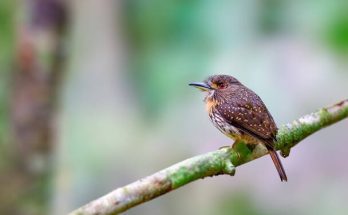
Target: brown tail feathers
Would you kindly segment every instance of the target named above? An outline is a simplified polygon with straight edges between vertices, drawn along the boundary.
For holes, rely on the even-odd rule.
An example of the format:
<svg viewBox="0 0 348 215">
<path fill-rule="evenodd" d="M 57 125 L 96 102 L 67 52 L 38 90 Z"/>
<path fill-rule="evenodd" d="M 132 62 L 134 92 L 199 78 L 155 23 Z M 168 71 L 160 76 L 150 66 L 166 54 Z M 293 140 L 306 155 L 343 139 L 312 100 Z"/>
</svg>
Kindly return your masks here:
<svg viewBox="0 0 348 215">
<path fill-rule="evenodd" d="M 280 177 L 281 181 L 287 181 L 287 177 L 284 169 L 281 162 L 279 157 L 277 153 L 274 149 L 270 148 L 269 149 L 268 148 L 269 152 L 269 153 L 278 172 Z"/>
</svg>

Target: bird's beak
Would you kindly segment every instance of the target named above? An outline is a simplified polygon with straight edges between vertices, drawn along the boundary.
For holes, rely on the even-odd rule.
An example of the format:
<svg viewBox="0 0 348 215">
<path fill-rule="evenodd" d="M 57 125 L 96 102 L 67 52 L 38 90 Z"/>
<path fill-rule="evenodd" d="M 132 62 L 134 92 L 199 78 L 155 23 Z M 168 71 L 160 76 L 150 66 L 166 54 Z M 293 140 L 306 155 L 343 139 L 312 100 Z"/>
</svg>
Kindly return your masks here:
<svg viewBox="0 0 348 215">
<path fill-rule="evenodd" d="M 193 86 L 203 91 L 207 91 L 212 89 L 212 87 L 206 83 L 202 82 L 192 82 L 194 83 L 190 83 L 189 86 Z"/>
</svg>

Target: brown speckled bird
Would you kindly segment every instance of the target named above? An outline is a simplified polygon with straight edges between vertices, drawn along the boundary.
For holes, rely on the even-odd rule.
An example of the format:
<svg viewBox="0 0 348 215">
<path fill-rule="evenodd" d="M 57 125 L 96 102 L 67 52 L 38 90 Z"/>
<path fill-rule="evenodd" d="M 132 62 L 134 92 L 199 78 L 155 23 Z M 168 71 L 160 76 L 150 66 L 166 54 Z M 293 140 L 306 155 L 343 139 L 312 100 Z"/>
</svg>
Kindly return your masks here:
<svg viewBox="0 0 348 215">
<path fill-rule="evenodd" d="M 191 83 L 190 85 L 208 93 L 204 99 L 209 116 L 214 125 L 223 133 L 234 140 L 242 140 L 248 144 L 258 144 L 260 143 L 266 146 L 282 181 L 287 181 L 287 177 L 278 155 L 274 148 L 274 144 L 276 140 L 277 127 L 271 115 L 263 102 L 259 96 L 239 82 L 236 78 L 228 75 L 215 75 L 210 77 L 203 82 L 197 83 Z"/>
</svg>

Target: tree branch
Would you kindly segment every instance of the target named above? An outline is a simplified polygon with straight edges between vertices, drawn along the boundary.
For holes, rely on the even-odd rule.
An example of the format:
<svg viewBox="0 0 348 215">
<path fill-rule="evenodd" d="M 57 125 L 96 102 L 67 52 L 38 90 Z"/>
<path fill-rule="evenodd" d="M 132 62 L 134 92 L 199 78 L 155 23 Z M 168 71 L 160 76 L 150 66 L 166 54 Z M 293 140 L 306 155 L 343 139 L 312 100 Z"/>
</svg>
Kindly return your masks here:
<svg viewBox="0 0 348 215">
<path fill-rule="evenodd" d="M 116 214 L 127 210 L 139 204 L 143 203 L 198 179 L 204 178 L 210 176 L 214 176 L 223 174 L 234 175 L 235 171 L 235 167 L 258 158 L 267 154 L 266 148 L 260 144 L 251 148 L 240 141 L 234 148 L 225 148 L 190 158 L 158 172 L 152 175 L 139 180 L 123 187 L 121 187 L 101 197 L 70 213 L 70 215 L 85 214 L 96 214 L 100 215 L 109 214 Z M 281 151 L 284 157 L 288 156 L 292 147 L 308 136 L 321 129 L 348 117 L 348 100 L 345 100 L 327 108 L 323 108 L 316 112 L 304 116 L 288 124 L 281 126 L 278 132 L 277 137 L 276 149 Z"/>
</svg>

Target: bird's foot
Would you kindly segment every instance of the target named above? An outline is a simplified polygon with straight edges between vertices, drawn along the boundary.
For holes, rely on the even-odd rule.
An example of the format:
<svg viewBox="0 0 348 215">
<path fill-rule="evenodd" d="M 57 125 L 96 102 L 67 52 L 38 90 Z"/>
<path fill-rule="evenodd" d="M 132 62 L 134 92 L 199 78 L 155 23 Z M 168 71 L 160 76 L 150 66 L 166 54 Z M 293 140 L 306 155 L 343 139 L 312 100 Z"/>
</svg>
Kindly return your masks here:
<svg viewBox="0 0 348 215">
<path fill-rule="evenodd" d="M 235 148 L 235 144 L 231 145 L 228 145 L 220 147 L 219 146 L 219 150 L 225 149 L 230 151 L 230 150 L 234 149 L 233 150 L 237 156 L 239 160 L 241 157 L 241 156 L 236 147 Z"/>
<path fill-rule="evenodd" d="M 242 142 L 239 141 L 235 141 L 232 145 L 231 147 L 234 151 L 236 154 L 238 158 L 238 161 L 241 157 L 241 156 L 238 148 L 240 143 Z"/>
<path fill-rule="evenodd" d="M 239 161 L 241 158 L 241 156 L 239 152 L 237 151 L 235 151 Z"/>
</svg>

